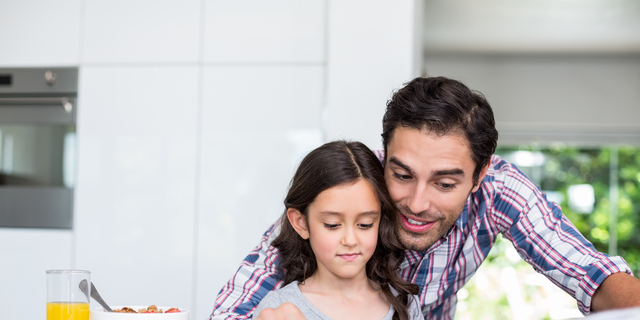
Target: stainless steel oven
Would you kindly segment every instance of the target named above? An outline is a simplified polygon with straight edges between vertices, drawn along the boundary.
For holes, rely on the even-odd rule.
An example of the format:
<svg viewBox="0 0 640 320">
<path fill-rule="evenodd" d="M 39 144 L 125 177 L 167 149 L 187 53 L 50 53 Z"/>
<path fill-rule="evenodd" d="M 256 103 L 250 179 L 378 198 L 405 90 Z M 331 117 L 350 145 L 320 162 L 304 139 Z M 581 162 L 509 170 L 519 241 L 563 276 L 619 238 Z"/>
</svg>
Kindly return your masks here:
<svg viewBox="0 0 640 320">
<path fill-rule="evenodd" d="M 0 68 L 0 227 L 35 228 L 59 228 L 68 229 L 72 228 L 73 195 L 75 180 L 75 159 L 78 68 Z"/>
</svg>

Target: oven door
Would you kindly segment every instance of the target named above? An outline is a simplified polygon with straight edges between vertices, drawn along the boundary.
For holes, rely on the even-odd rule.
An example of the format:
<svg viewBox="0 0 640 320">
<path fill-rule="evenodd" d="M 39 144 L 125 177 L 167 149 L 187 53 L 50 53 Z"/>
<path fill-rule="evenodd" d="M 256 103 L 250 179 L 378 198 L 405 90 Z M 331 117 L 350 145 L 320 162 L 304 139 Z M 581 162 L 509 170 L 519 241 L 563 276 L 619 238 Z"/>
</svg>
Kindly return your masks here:
<svg viewBox="0 0 640 320">
<path fill-rule="evenodd" d="M 0 98 L 0 227 L 37 228 L 59 228 L 72 229 L 73 192 L 75 180 L 75 140 L 76 134 L 75 117 L 76 113 L 75 98 L 35 96 L 28 97 L 4 96 Z"/>
</svg>

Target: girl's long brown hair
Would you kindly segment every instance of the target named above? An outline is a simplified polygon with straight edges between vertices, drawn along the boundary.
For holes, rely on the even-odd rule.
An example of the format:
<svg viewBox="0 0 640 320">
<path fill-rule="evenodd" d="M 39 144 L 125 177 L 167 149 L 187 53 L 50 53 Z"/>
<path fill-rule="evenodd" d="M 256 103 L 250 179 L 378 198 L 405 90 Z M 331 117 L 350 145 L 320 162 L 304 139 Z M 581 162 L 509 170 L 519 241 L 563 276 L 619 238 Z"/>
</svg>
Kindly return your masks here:
<svg viewBox="0 0 640 320">
<path fill-rule="evenodd" d="M 298 209 L 308 222 L 308 207 L 321 192 L 335 186 L 354 183 L 363 178 L 372 185 L 381 204 L 381 215 L 376 250 L 366 265 L 367 277 L 379 285 L 383 294 L 396 310 L 393 319 L 407 320 L 409 316 L 407 307 L 409 294 L 418 294 L 418 286 L 401 279 L 397 272 L 404 258 L 404 251 L 395 233 L 393 223 L 396 212 L 385 183 L 382 165 L 373 152 L 361 142 L 349 142 L 340 140 L 327 143 L 309 153 L 302 161 L 292 179 L 289 190 L 284 202 L 286 208 L 281 220 L 281 232 L 271 244 L 279 250 L 278 272 L 285 285 L 297 280 L 301 283 L 315 273 L 317 269 L 316 259 L 308 240 L 301 238 L 289 222 L 286 213 L 289 208 Z M 391 287 L 396 291 L 397 295 L 392 294 Z"/>
</svg>

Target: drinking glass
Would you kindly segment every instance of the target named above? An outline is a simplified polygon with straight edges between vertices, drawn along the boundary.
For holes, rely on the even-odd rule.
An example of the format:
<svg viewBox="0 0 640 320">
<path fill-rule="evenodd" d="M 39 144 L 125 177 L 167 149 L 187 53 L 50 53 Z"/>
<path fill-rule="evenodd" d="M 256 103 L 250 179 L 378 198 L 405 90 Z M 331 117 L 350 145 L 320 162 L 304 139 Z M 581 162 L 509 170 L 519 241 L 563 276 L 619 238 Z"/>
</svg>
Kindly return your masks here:
<svg viewBox="0 0 640 320">
<path fill-rule="evenodd" d="M 89 299 L 91 284 L 90 275 L 90 271 L 82 270 L 46 270 L 47 280 L 47 320 L 89 320 Z M 86 286 L 87 290 L 86 294 L 80 290 L 80 284 L 83 280 L 86 281 Z"/>
</svg>

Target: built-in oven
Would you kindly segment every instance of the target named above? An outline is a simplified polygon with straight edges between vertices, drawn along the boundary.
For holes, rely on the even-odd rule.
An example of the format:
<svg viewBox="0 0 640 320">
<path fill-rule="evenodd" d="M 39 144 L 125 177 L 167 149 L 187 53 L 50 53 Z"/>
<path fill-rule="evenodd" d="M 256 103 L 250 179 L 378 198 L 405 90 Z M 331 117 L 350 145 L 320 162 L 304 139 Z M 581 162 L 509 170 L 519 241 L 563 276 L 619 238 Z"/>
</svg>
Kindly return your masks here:
<svg viewBox="0 0 640 320">
<path fill-rule="evenodd" d="M 59 228 L 68 229 L 72 228 L 75 162 L 78 68 L 0 68 L 0 227 L 29 228 Z"/>
</svg>

